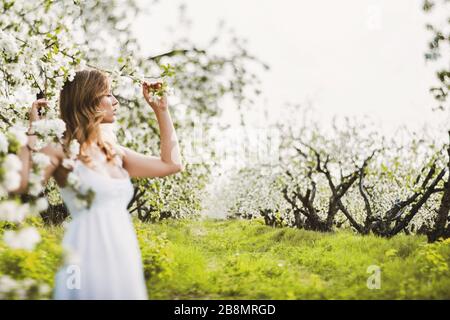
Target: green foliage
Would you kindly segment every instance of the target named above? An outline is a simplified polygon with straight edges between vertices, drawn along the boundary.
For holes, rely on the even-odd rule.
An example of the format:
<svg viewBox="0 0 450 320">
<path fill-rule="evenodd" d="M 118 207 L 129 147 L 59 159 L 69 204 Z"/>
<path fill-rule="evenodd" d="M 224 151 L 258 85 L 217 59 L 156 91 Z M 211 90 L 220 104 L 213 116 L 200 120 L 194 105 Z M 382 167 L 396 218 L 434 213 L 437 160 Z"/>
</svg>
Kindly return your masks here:
<svg viewBox="0 0 450 320">
<path fill-rule="evenodd" d="M 449 298 L 450 286 L 449 273 L 443 266 L 443 259 L 448 264 L 450 257 L 450 245 L 444 242 L 434 245 L 426 244 L 425 237 L 399 235 L 389 240 L 373 236 L 357 236 L 347 232 L 328 234 L 288 228 L 276 229 L 265 226 L 260 221 L 256 220 L 204 221 L 191 222 L 169 221 L 152 225 L 151 228 L 165 233 L 172 243 L 175 254 L 172 276 L 160 281 L 153 282 L 149 288 L 149 296 L 154 299 L 347 299 L 391 299 L 410 298 L 414 299 Z M 381 267 L 381 288 L 377 290 L 368 290 L 366 283 L 368 277 L 367 268 L 372 265 Z M 440 257 L 436 260 L 426 258 L 426 253 L 437 246 Z M 433 276 L 435 281 L 429 282 Z"/>
<path fill-rule="evenodd" d="M 4 276 L 8 276 L 16 280 L 27 281 L 31 279 L 36 283 L 27 290 L 25 297 L 30 299 L 41 298 L 50 298 L 50 292 L 43 293 L 45 295 L 39 295 L 38 286 L 45 285 L 51 287 L 54 285 L 54 275 L 62 260 L 62 250 L 60 243 L 63 231 L 61 227 L 44 227 L 41 220 L 36 218 L 30 218 L 29 224 L 38 228 L 42 240 L 39 243 L 33 251 L 29 251 L 21 249 L 10 249 L 4 242 L 0 242 L 0 277 Z M 2 237 L 4 232 L 7 228 L 13 226 L 3 222 L 0 228 L 0 237 Z M 15 298 L 13 296 L 8 298 Z"/>
<path fill-rule="evenodd" d="M 40 286 L 47 286 L 51 289 L 54 285 L 54 278 L 56 273 L 62 262 L 63 256 L 63 251 L 61 246 L 61 242 L 63 234 L 63 227 L 50 227 L 43 224 L 41 219 L 35 218 L 27 222 L 31 225 L 37 227 L 42 238 L 41 242 L 37 246 L 34 251 L 11 249 L 2 242 L 0 242 L 0 282 L 2 277 L 10 277 L 19 283 L 24 282 L 26 285 L 26 292 L 19 295 L 16 293 L 7 294 L 4 298 L 11 299 L 46 299 L 51 298 L 51 290 L 41 293 Z M 174 256 L 171 244 L 166 238 L 164 234 L 160 234 L 149 228 L 147 224 L 141 222 L 136 219 L 135 225 L 141 252 L 142 259 L 144 267 L 144 273 L 146 281 L 163 281 L 163 279 L 171 275 Z M 2 237 L 5 230 L 14 227 L 12 223 L 2 222 L 0 226 L 0 237 Z M 0 298 L 2 295 L 2 288 L 0 288 Z"/>
<path fill-rule="evenodd" d="M 167 65 L 161 65 L 162 70 L 161 77 L 173 77 L 175 74 L 175 68 L 169 64 L 165 64 Z"/>
<path fill-rule="evenodd" d="M 153 281 L 156 279 L 163 279 L 171 274 L 170 264 L 172 263 L 174 257 L 173 256 L 170 244 L 165 235 L 166 234 L 158 234 L 149 228 L 148 225 L 136 220 L 135 223 L 137 235 L 141 251 L 141 254 L 144 267 L 144 276 L 147 281 Z"/>
<path fill-rule="evenodd" d="M 401 235 L 388 239 L 371 236 L 360 236 L 344 231 L 333 233 L 323 233 L 287 228 L 273 228 L 266 226 L 259 220 L 230 220 L 224 221 L 166 220 L 153 224 L 143 223 L 135 219 L 135 225 L 142 254 L 145 275 L 150 299 L 450 299 L 450 244 L 448 240 L 427 245 L 425 237 Z M 62 228 L 51 228 L 34 221 L 43 239 L 34 252 L 7 249 L 3 244 L 0 248 L 0 276 L 8 275 L 16 279 L 32 279 L 38 284 L 48 284 L 51 288 L 61 252 L 59 245 L 62 234 Z M 367 286 L 368 273 L 367 268 L 374 265 L 381 269 L 381 288 L 370 290 Z M 36 287 L 31 286 L 26 298 L 48 298 L 49 294 L 36 296 Z M 6 229 L 5 223 L 0 230 Z"/>
<path fill-rule="evenodd" d="M 423 276 L 427 277 L 430 282 L 436 285 L 436 281 L 439 281 L 440 277 L 445 276 L 449 274 L 449 261 L 448 256 L 450 252 L 450 238 L 445 240 L 439 241 L 429 244 L 424 245 L 418 256 L 418 262 L 419 270 Z"/>
</svg>

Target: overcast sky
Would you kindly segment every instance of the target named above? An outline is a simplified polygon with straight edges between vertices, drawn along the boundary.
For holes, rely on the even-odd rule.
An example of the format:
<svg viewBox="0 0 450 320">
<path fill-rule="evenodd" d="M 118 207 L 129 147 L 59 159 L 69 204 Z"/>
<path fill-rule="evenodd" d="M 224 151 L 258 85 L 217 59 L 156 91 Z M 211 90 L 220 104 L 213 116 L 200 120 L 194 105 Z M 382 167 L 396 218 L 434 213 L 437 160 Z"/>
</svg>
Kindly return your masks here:
<svg viewBox="0 0 450 320">
<path fill-rule="evenodd" d="M 243 1 L 233 0 L 222 1 L 202 0 L 189 0 L 187 4 L 187 15 L 193 23 L 188 35 L 195 43 L 201 44 L 210 39 L 217 23 L 221 18 L 241 36 L 248 39 L 248 50 L 270 65 L 272 70 L 263 74 L 264 86 L 263 94 L 269 107 L 280 106 L 282 102 L 303 103 L 310 102 L 326 120 L 333 115 L 368 115 L 388 129 L 405 124 L 415 128 L 442 116 L 430 110 L 435 103 L 427 90 L 436 82 L 432 66 L 424 61 L 424 54 L 429 36 L 424 26 L 432 18 L 421 11 L 422 0 L 344 0 L 340 1 L 328 0 L 305 1 L 301 0 L 247 0 Z M 136 30 L 144 48 L 150 55 L 164 51 L 164 44 L 172 42 L 166 38 L 165 25 L 176 25 L 179 1 L 166 1 L 152 8 L 151 15 L 143 17 L 136 22 Z"/>
</svg>

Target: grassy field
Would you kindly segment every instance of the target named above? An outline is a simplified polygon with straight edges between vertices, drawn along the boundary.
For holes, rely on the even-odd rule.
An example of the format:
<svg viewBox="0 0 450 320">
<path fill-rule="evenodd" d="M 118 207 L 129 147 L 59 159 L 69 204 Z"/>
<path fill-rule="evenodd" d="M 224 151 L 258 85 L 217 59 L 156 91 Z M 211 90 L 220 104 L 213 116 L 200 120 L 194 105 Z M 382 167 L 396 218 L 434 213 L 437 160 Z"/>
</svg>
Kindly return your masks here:
<svg viewBox="0 0 450 320">
<path fill-rule="evenodd" d="M 329 234 L 292 229 L 275 229 L 264 225 L 259 221 L 228 220 L 178 221 L 171 220 L 155 224 L 135 223 L 141 247 L 150 299 L 420 299 L 450 299 L 450 241 L 427 244 L 425 237 L 400 235 L 391 239 L 385 239 L 372 236 L 359 236 L 349 232 L 341 232 Z M 53 277 L 61 252 L 58 244 L 62 235 L 62 228 L 48 228 L 39 226 L 43 240 L 35 252 L 14 251 L 0 245 L 0 274 L 8 274 L 18 279 L 29 277 L 53 285 Z M 367 271 L 370 266 L 380 269 L 380 289 L 368 289 L 367 282 L 374 272 Z"/>
<path fill-rule="evenodd" d="M 427 245 L 424 237 L 400 236 L 388 240 L 370 236 L 364 237 L 345 232 L 327 234 L 291 229 L 274 229 L 253 221 L 207 221 L 192 222 L 174 221 L 152 225 L 151 229 L 160 234 L 165 234 L 168 239 L 171 253 L 170 274 L 148 283 L 150 297 L 154 299 L 345 299 L 363 299 L 442 298 L 450 298 L 450 274 L 448 268 L 450 260 L 450 242 Z M 367 279 L 373 274 L 366 271 L 371 264 L 380 267 L 381 284 L 380 289 L 369 290 L 367 286 Z"/>
</svg>

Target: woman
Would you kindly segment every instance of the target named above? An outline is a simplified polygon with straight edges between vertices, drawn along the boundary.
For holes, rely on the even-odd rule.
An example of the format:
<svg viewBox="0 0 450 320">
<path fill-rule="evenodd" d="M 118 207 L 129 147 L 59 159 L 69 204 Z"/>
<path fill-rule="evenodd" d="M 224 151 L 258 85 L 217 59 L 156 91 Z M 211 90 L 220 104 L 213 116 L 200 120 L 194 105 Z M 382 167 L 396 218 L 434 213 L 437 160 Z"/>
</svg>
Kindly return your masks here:
<svg viewBox="0 0 450 320">
<path fill-rule="evenodd" d="M 76 73 L 72 82 L 67 81 L 61 91 L 59 101 L 61 118 L 66 124 L 66 131 L 63 138 L 63 145 L 48 145 L 38 151 L 50 156 L 51 163 L 45 170 L 45 183 L 52 175 L 60 188 L 61 195 L 72 216 L 64 237 L 63 246 L 69 254 L 64 265 L 56 275 L 54 295 L 55 299 L 147 299 L 140 252 L 137 240 L 127 206 L 133 195 L 133 188 L 130 177 L 161 177 L 173 174 L 183 170 L 178 143 L 165 96 L 154 102 L 149 95 L 149 87 L 158 88 L 160 83 L 151 84 L 143 82 L 142 87 L 144 98 L 155 113 L 159 124 L 161 143 L 160 157 L 144 155 L 106 140 L 101 130 L 100 124 L 114 123 L 118 101 L 111 92 L 111 84 L 109 78 L 102 72 L 95 70 L 84 70 Z M 29 139 L 28 146 L 21 149 L 20 156 L 23 162 L 22 180 L 21 187 L 16 192 L 23 193 L 27 191 L 30 151 L 34 149 L 36 138 L 29 130 Z M 74 165 L 69 170 L 64 160 L 68 152 L 68 147 L 74 138 L 80 145 Z M 89 207 L 80 207 L 77 201 L 77 192 L 92 189 L 95 194 Z M 39 119 L 39 109 L 49 103 L 44 99 L 39 99 L 33 103 L 30 113 L 30 123 Z M 67 179 L 71 171 L 79 179 L 78 191 L 69 187 Z"/>
</svg>

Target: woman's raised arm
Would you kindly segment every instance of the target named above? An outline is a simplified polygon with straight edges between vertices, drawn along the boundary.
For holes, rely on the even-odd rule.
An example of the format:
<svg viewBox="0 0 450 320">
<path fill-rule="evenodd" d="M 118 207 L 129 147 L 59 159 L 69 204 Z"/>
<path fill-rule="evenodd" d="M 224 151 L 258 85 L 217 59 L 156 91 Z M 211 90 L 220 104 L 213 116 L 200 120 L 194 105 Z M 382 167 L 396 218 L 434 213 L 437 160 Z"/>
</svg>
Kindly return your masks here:
<svg viewBox="0 0 450 320">
<path fill-rule="evenodd" d="M 154 111 L 158 121 L 160 131 L 161 147 L 160 157 L 144 155 L 136 152 L 128 148 L 121 147 L 125 154 L 123 162 L 124 167 L 128 172 L 131 177 L 161 177 L 176 173 L 184 169 L 181 158 L 178 141 L 171 117 L 168 108 L 167 97 L 165 96 L 155 102 L 150 98 L 148 93 L 150 86 L 161 85 L 159 83 L 151 85 L 145 81 L 142 86 L 144 98 Z"/>
<path fill-rule="evenodd" d="M 50 163 L 44 170 L 43 184 L 46 184 L 48 180 L 53 174 L 60 164 L 63 158 L 63 153 L 62 146 L 50 144 L 38 150 L 35 149 L 37 138 L 35 135 L 29 135 L 27 144 L 21 148 L 18 155 L 22 163 L 21 176 L 21 182 L 19 188 L 10 192 L 13 194 L 22 194 L 28 192 L 29 171 L 30 171 L 32 164 L 31 152 L 33 151 L 42 153 L 46 155 L 50 158 Z M 39 120 L 39 115 L 38 110 L 49 102 L 44 99 L 37 99 L 32 105 L 30 112 L 30 128 L 33 121 Z"/>
</svg>

